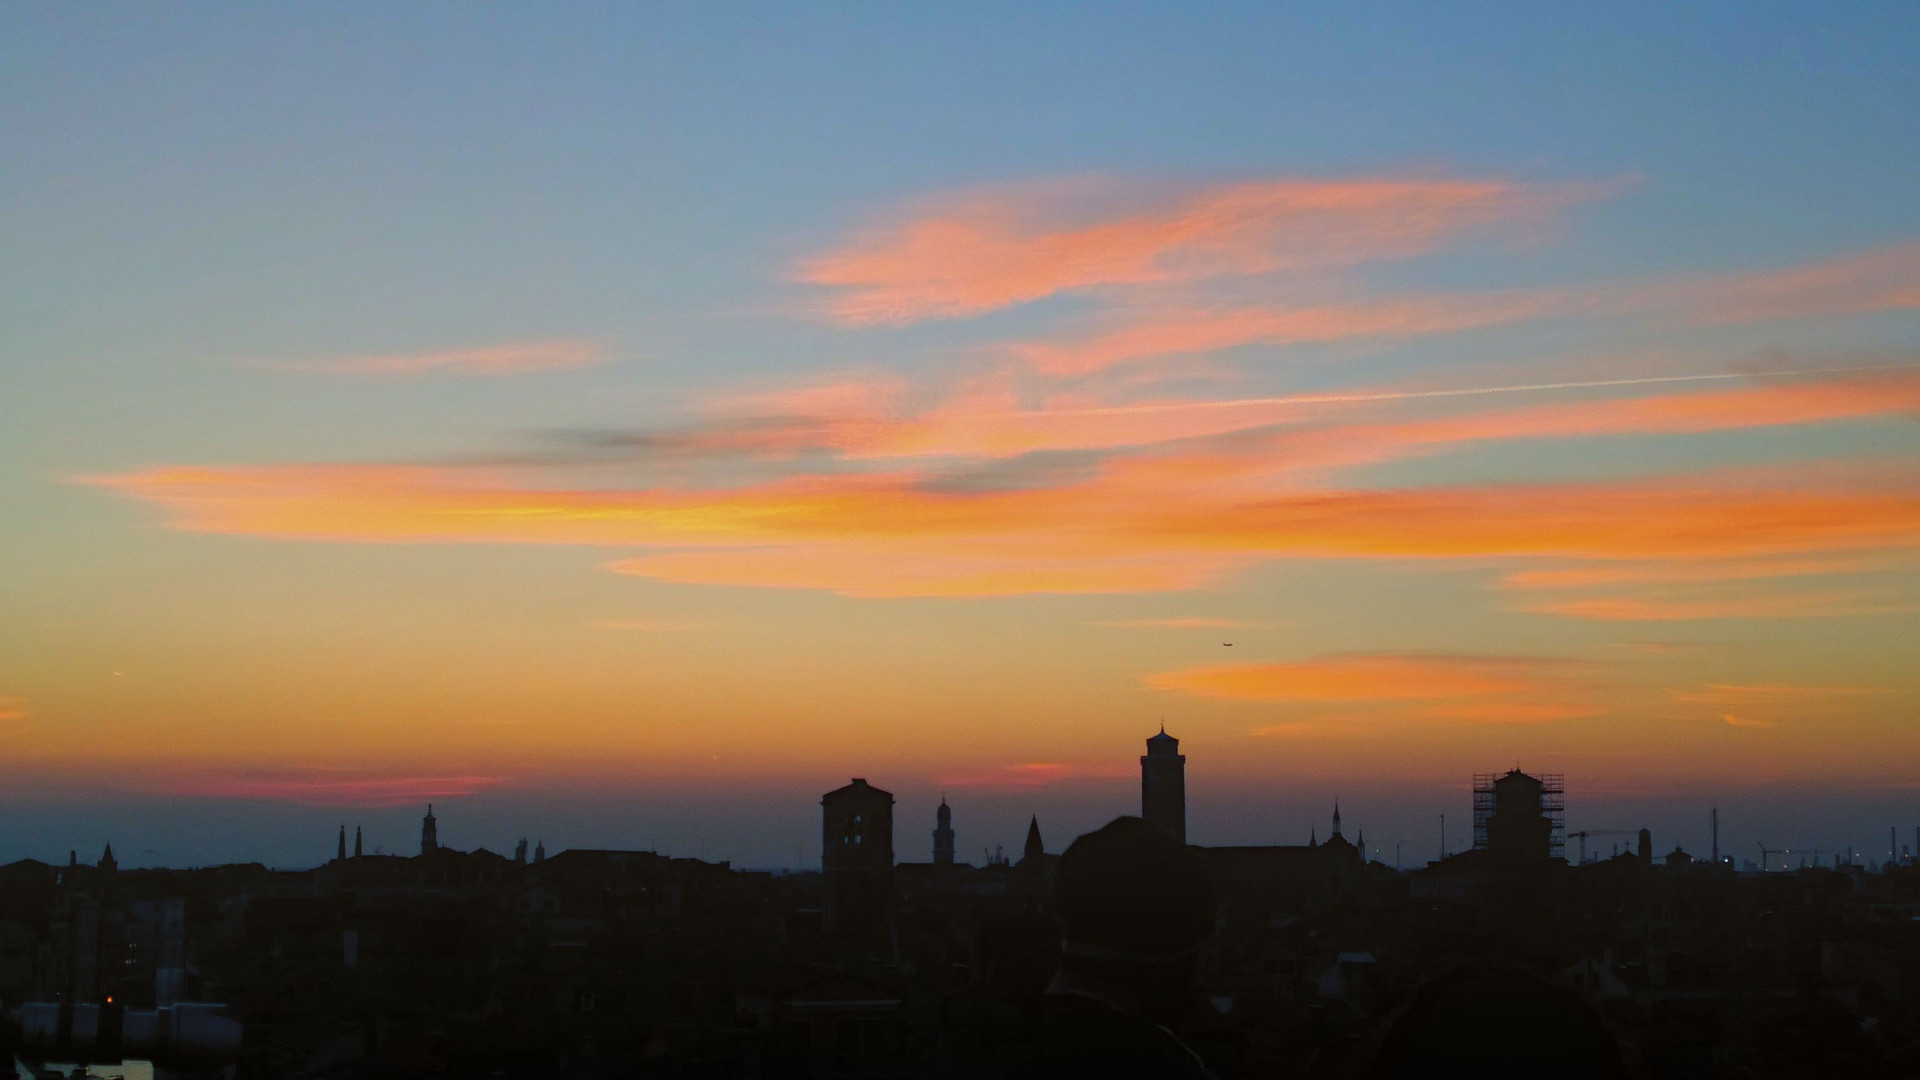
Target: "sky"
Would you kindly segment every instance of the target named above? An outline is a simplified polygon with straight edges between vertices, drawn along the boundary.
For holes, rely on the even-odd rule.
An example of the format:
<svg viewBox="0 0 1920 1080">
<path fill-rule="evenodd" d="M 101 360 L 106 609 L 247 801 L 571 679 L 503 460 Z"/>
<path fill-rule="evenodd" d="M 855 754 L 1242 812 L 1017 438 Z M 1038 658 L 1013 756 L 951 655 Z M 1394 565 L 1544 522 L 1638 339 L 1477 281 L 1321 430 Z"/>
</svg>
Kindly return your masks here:
<svg viewBox="0 0 1920 1080">
<path fill-rule="evenodd" d="M 1004 5 L 423 5 L 10 5 L 0 15 L 0 860 L 114 849 L 124 865 L 324 861 L 343 822 L 384 851 L 413 851 L 426 802 L 454 846 L 637 847 L 766 867 L 818 863 L 818 795 L 857 775 L 896 794 L 897 857 L 920 861 L 943 793 L 965 854 L 1019 845 L 1036 814 L 1051 850 L 1138 804 L 1137 755 L 1162 722 L 1188 755 L 1190 838 L 1199 843 L 1302 843 L 1338 803 L 1379 859 L 1413 865 L 1467 842 L 1471 775 L 1516 767 L 1566 776 L 1568 826 L 1604 854 L 1627 828 L 1702 853 L 1718 807 L 1723 851 L 1886 849 L 1920 836 L 1920 117 L 1920 12 L 1910 5 Z"/>
</svg>

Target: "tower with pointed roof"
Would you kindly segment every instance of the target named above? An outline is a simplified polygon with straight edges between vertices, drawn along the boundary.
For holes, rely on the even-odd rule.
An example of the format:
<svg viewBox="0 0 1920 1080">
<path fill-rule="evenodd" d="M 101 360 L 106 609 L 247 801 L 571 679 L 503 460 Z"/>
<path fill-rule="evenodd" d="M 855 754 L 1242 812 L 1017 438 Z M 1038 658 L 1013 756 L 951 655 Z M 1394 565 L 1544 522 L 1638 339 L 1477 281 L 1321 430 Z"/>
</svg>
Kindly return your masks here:
<svg viewBox="0 0 1920 1080">
<path fill-rule="evenodd" d="M 1338 802 L 1336 801 L 1333 808 L 1331 838 L 1339 838 L 1343 836 L 1342 829 L 1341 815 Z"/>
<path fill-rule="evenodd" d="M 1184 843 L 1186 838 L 1184 767 L 1187 759 L 1178 752 L 1178 739 L 1166 734 L 1163 723 L 1158 734 L 1146 740 L 1147 754 L 1141 757 L 1142 777 L 1142 818 L 1166 830 Z"/>
<path fill-rule="evenodd" d="M 421 839 L 421 852 L 423 856 L 431 853 L 438 848 L 437 833 L 437 820 L 432 811 L 432 805 L 428 803 L 427 812 L 423 819 Z"/>
<path fill-rule="evenodd" d="M 355 832 L 353 852 L 353 857 L 357 859 L 363 857 L 363 834 L 361 826 L 356 826 Z"/>
<path fill-rule="evenodd" d="M 341 824 L 339 829 L 336 858 L 337 862 L 346 858 L 346 833 L 344 824 Z"/>
<path fill-rule="evenodd" d="M 942 867 L 951 866 L 954 861 L 955 845 L 954 832 L 951 826 L 951 812 L 944 797 L 936 812 L 936 827 L 933 833 L 933 864 Z"/>
<path fill-rule="evenodd" d="M 1029 830 L 1024 845 L 1022 862 L 1027 864 L 1038 865 L 1044 861 L 1045 857 L 1044 845 L 1037 821 L 1037 815 L 1033 815 L 1030 820 Z"/>
</svg>

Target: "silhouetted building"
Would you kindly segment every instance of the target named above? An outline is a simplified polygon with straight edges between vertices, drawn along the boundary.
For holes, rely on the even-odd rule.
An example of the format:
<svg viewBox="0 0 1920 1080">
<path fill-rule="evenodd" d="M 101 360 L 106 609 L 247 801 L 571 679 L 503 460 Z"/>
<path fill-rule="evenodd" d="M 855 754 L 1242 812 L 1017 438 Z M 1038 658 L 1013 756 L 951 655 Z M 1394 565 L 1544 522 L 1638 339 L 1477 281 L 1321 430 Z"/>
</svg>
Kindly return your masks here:
<svg viewBox="0 0 1920 1080">
<path fill-rule="evenodd" d="M 936 827 L 933 833 L 933 863 L 937 866 L 949 866 L 953 865 L 955 847 L 954 832 L 951 826 L 951 811 L 943 797 L 942 801 L 936 812 Z"/>
<path fill-rule="evenodd" d="M 425 855 L 430 853 L 438 847 L 437 832 L 437 820 L 433 814 L 431 804 L 429 804 L 422 824 L 421 843 L 421 854 Z"/>
<path fill-rule="evenodd" d="M 1538 779 L 1515 769 L 1503 775 L 1484 774 L 1474 777 L 1474 848 L 1486 851 L 1496 863 L 1519 863 L 1539 861 L 1562 855 L 1561 818 L 1564 808 L 1564 788 L 1560 776 L 1550 774 Z"/>
<path fill-rule="evenodd" d="M 96 865 L 99 870 L 107 872 L 117 871 L 117 864 L 110 843 L 105 846 L 102 856 Z"/>
<path fill-rule="evenodd" d="M 1651 866 L 1653 859 L 1653 850 L 1650 829 L 1642 828 L 1638 835 L 1637 854 L 1640 862 L 1646 866 Z"/>
<path fill-rule="evenodd" d="M 1178 740 L 1166 734 L 1163 725 L 1160 732 L 1146 741 L 1148 753 L 1141 757 L 1142 779 L 1142 818 L 1166 830 L 1182 842 L 1186 841 L 1184 786 L 1185 756 L 1178 753 Z"/>
<path fill-rule="evenodd" d="M 849 784 L 824 795 L 821 800 L 823 821 L 822 861 L 824 892 L 822 914 L 823 928 L 830 933 L 860 933 L 880 925 L 886 918 L 892 891 L 892 795 L 857 777 Z"/>
</svg>

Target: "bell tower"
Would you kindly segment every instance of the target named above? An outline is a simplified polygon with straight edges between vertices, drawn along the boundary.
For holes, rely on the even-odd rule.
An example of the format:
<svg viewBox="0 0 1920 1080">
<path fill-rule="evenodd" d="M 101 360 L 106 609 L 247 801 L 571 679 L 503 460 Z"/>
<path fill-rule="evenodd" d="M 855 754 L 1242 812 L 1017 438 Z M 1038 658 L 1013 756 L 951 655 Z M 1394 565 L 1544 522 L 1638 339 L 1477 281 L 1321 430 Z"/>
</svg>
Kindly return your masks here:
<svg viewBox="0 0 1920 1080">
<path fill-rule="evenodd" d="M 952 866 L 954 859 L 954 832 L 951 825 L 951 811 L 944 798 L 936 811 L 936 828 L 933 832 L 933 862 L 935 866 Z"/>
<path fill-rule="evenodd" d="M 1147 754 L 1141 757 L 1142 777 L 1142 803 L 1141 818 L 1165 830 L 1182 842 L 1186 843 L 1184 767 L 1187 759 L 1178 752 L 1178 740 L 1166 733 L 1162 724 L 1160 732 L 1146 741 Z"/>
<path fill-rule="evenodd" d="M 421 843 L 421 855 L 427 855 L 438 848 L 437 833 L 437 820 L 433 813 L 431 804 L 429 804 L 422 824 Z"/>
</svg>

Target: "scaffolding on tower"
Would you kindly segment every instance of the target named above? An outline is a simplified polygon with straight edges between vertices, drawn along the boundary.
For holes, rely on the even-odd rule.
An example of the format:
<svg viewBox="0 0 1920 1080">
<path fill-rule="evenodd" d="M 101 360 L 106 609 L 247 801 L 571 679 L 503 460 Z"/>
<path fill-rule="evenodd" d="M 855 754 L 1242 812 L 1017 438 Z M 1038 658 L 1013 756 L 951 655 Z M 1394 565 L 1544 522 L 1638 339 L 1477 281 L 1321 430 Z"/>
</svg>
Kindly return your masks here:
<svg viewBox="0 0 1920 1080">
<path fill-rule="evenodd" d="M 1564 774 L 1554 773 L 1534 777 L 1541 785 L 1539 812 L 1547 817 L 1550 823 L 1549 853 L 1552 858 L 1564 860 L 1565 842 L 1565 799 Z M 1487 849 L 1487 820 L 1496 810 L 1496 783 L 1509 774 L 1474 774 L 1473 781 L 1473 847 L 1478 851 Z"/>
</svg>

